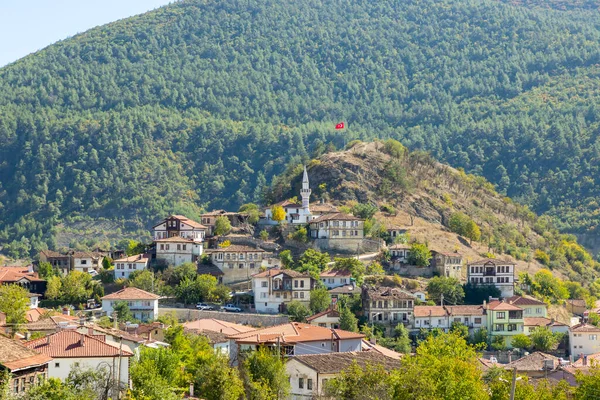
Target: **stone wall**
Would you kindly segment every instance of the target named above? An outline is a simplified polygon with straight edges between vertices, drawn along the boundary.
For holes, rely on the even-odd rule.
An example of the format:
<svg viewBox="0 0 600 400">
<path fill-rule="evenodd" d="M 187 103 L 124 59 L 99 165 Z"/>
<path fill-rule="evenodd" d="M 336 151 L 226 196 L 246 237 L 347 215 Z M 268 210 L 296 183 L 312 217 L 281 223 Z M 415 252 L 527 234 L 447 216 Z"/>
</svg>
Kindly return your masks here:
<svg viewBox="0 0 600 400">
<path fill-rule="evenodd" d="M 212 318 L 229 322 L 258 327 L 265 327 L 283 324 L 289 322 L 288 316 L 282 315 L 270 315 L 243 313 L 236 313 L 213 311 L 203 311 L 191 309 L 159 309 L 159 315 L 168 314 L 172 312 L 176 313 L 178 318 L 181 322 L 190 321 L 201 319 Z"/>
<path fill-rule="evenodd" d="M 434 268 L 430 266 L 426 267 L 418 267 L 413 265 L 401 264 L 395 264 L 394 266 L 389 268 L 389 272 L 402 276 L 413 277 L 432 277 L 438 273 Z"/>
<path fill-rule="evenodd" d="M 360 238 L 358 239 L 351 238 L 345 237 L 347 238 L 334 239 L 330 238 L 326 239 L 321 238 L 317 239 L 311 239 L 314 247 L 322 251 L 336 251 L 342 253 L 347 253 L 352 254 L 372 252 L 378 252 L 383 242 L 381 241 Z"/>
</svg>

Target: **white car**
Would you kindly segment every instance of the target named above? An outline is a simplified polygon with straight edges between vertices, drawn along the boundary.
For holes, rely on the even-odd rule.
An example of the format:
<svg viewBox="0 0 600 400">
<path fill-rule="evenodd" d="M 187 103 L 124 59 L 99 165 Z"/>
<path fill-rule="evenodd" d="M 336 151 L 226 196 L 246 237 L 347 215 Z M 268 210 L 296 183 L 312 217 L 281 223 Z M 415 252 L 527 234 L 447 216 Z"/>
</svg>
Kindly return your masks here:
<svg viewBox="0 0 600 400">
<path fill-rule="evenodd" d="M 91 270 L 87 272 L 93 277 L 97 276 L 100 274 L 95 270 Z"/>
<path fill-rule="evenodd" d="M 242 312 L 242 309 L 232 304 L 227 304 L 221 308 L 223 311 L 230 312 Z"/>
<path fill-rule="evenodd" d="M 490 356 L 489 360 L 490 362 L 496 364 L 494 363 L 498 363 L 498 361 L 496 357 L 494 356 Z"/>
</svg>

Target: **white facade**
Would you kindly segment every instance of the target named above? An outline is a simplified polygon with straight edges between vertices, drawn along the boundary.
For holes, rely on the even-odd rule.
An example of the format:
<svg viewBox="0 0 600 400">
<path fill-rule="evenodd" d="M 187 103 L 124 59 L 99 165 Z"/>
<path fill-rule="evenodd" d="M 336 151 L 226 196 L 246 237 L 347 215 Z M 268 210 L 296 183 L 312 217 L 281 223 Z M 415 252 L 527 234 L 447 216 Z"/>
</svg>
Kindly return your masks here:
<svg viewBox="0 0 600 400">
<path fill-rule="evenodd" d="M 207 228 L 204 226 L 184 216 L 176 215 L 171 215 L 160 223 L 153 227 L 153 237 L 155 241 L 172 237 L 178 237 L 185 238 L 198 243 L 203 242 L 205 237 Z"/>
<path fill-rule="evenodd" d="M 349 272 L 339 271 L 330 271 L 326 272 L 320 274 L 320 278 L 322 283 L 328 290 L 334 288 L 343 286 L 351 284 L 351 275 Z"/>
<path fill-rule="evenodd" d="M 323 394 L 323 379 L 327 380 L 335 378 L 338 374 L 320 374 L 312 368 L 294 359 L 290 359 L 286 364 L 286 371 L 290 378 L 291 396 L 290 396 L 292 400 L 300 400 L 317 398 L 319 395 Z"/>
<path fill-rule="evenodd" d="M 92 270 L 97 270 L 102 267 L 102 263 L 103 257 L 97 255 L 87 254 L 83 255 L 79 255 L 76 253 L 72 257 L 73 269 L 74 270 L 86 273 Z"/>
<path fill-rule="evenodd" d="M 276 204 L 282 206 L 286 214 L 284 221 L 290 224 L 305 224 L 311 221 L 314 217 L 310 211 L 310 203 L 309 203 L 311 192 L 306 166 L 304 168 L 302 186 L 300 192 L 301 200 L 301 204 L 293 203 L 295 202 L 286 201 Z M 273 225 L 278 223 L 272 219 L 272 212 L 270 207 L 265 208 L 265 220 L 261 223 Z"/>
<path fill-rule="evenodd" d="M 156 259 L 164 261 L 169 265 L 178 266 L 184 263 L 190 262 L 194 262 L 203 254 L 203 245 L 201 242 L 197 242 L 187 239 L 176 237 L 170 237 L 172 238 L 155 240 L 156 246 Z"/>
<path fill-rule="evenodd" d="M 268 313 L 279 313 L 284 311 L 285 304 L 295 300 L 308 305 L 310 301 L 310 292 L 312 288 L 312 278 L 308 275 L 304 275 L 294 271 L 286 270 L 272 269 L 252 276 L 252 285 L 254 293 L 255 308 L 257 312 Z"/>
<path fill-rule="evenodd" d="M 337 213 L 324 215 L 310 222 L 310 237 L 314 239 L 364 239 L 364 221 L 348 214 Z"/>
<path fill-rule="evenodd" d="M 131 312 L 135 318 L 144 322 L 151 320 L 156 320 L 158 317 L 158 300 L 161 296 L 146 292 L 140 289 L 129 287 L 108 295 L 102 298 L 102 311 L 106 313 L 106 315 L 112 315 L 114 310 L 113 306 L 118 302 L 127 302 Z"/>
<path fill-rule="evenodd" d="M 114 278 L 128 279 L 131 273 L 147 269 L 149 262 L 149 258 L 144 255 L 140 254 L 136 255 L 122 259 L 116 260 L 113 262 L 114 266 Z"/>
<path fill-rule="evenodd" d="M 410 253 L 410 246 L 403 244 L 396 244 L 389 247 L 389 251 L 391 258 L 391 263 L 396 263 L 407 264 Z"/>
<path fill-rule="evenodd" d="M 490 259 L 485 259 L 483 260 L 469 264 L 467 270 L 467 282 L 473 284 L 482 284 L 493 285 L 501 291 L 501 298 L 512 297 L 514 294 L 514 281 L 515 265 L 514 263 L 502 260 Z"/>
<path fill-rule="evenodd" d="M 67 379 L 69 374 L 73 368 L 77 367 L 85 369 L 90 369 L 97 370 L 110 367 L 110 371 L 115 371 L 114 376 L 116 377 L 118 373 L 119 363 L 119 357 L 96 357 L 74 358 L 69 358 L 51 357 L 54 359 L 48 363 L 48 378 L 57 378 L 63 381 Z M 129 357 L 121 357 L 120 372 L 120 381 L 122 385 L 127 385 L 129 378 Z"/>
<path fill-rule="evenodd" d="M 590 355 L 600 352 L 600 328 L 591 325 L 583 324 L 572 326 L 569 330 L 569 339 L 570 353 L 574 359 L 578 359 L 580 355 Z"/>
<path fill-rule="evenodd" d="M 242 245 L 233 245 L 223 248 L 206 250 L 210 255 L 212 264 L 219 268 L 223 274 L 223 284 L 228 284 L 247 281 L 260 270 L 261 266 L 268 267 L 270 261 L 266 258 L 272 253 L 268 253 L 261 249 Z"/>
<path fill-rule="evenodd" d="M 453 323 L 459 323 L 466 326 L 471 330 L 476 330 L 487 326 L 487 321 L 483 306 L 415 306 L 414 311 L 414 320 L 413 327 L 416 329 L 426 328 L 424 329 L 432 329 L 437 328 L 447 330 L 451 328 Z"/>
</svg>

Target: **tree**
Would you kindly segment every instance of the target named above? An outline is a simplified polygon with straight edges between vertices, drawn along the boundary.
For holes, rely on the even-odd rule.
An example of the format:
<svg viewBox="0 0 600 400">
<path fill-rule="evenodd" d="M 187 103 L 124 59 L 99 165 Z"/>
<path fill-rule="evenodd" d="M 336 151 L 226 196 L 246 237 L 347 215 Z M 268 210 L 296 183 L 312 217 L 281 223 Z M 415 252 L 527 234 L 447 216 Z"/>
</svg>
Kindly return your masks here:
<svg viewBox="0 0 600 400">
<path fill-rule="evenodd" d="M 168 269 L 165 274 L 167 277 L 168 282 L 172 285 L 176 285 L 180 283 L 184 279 L 194 280 L 197 275 L 197 264 L 190 262 L 186 262 L 176 267 Z"/>
<path fill-rule="evenodd" d="M 133 358 L 130 370 L 130 374 L 133 386 L 132 395 L 136 398 L 140 398 L 175 400 L 180 398 L 177 393 L 177 385 L 182 378 L 178 376 L 179 366 L 182 360 L 179 354 L 167 348 L 161 348 L 153 349 L 142 346 L 138 359 Z"/>
<path fill-rule="evenodd" d="M 248 223 L 254 225 L 259 221 L 261 212 L 259 206 L 253 203 L 246 203 L 248 204 L 244 204 L 237 210 L 241 213 L 247 213 L 248 215 Z"/>
<path fill-rule="evenodd" d="M 411 245 L 411 247 L 408 259 L 408 264 L 415 265 L 420 267 L 424 267 L 429 266 L 430 260 L 432 258 L 431 253 L 428 248 L 426 244 L 421 244 L 416 242 Z"/>
<path fill-rule="evenodd" d="M 545 327 L 537 327 L 534 331 L 530 333 L 529 337 L 535 350 L 546 352 L 556 349 L 560 340 L 558 335 L 554 334 L 549 328 Z"/>
<path fill-rule="evenodd" d="M 265 347 L 260 347 L 258 350 L 247 356 L 243 363 L 243 374 L 245 382 L 247 397 L 248 399 L 275 400 L 288 398 L 291 390 L 290 381 L 284 362 L 279 354 L 275 354 Z"/>
<path fill-rule="evenodd" d="M 266 241 L 269 239 L 269 234 L 267 230 L 265 229 L 264 229 L 260 231 L 259 236 L 261 240 Z"/>
<path fill-rule="evenodd" d="M 27 322 L 26 315 L 29 305 L 28 291 L 19 285 L 13 284 L 4 284 L 0 286 L 0 311 L 5 314 L 6 324 L 10 329 L 11 334 L 13 335 L 21 331 L 22 325 Z"/>
<path fill-rule="evenodd" d="M 560 279 L 554 276 L 550 270 L 542 269 L 535 274 L 533 278 L 532 291 L 540 297 L 555 300 L 560 300 L 568 298 L 569 292 Z"/>
<path fill-rule="evenodd" d="M 473 220 L 469 220 L 466 225 L 465 228 L 464 236 L 465 236 L 470 239 L 471 244 L 473 240 L 478 241 L 479 241 L 481 237 L 481 232 L 479 227 Z"/>
<path fill-rule="evenodd" d="M 355 258 L 334 258 L 334 264 L 332 269 L 336 270 L 345 271 L 349 271 L 352 275 L 356 282 L 360 285 L 366 272 L 366 268 L 363 262 Z"/>
<path fill-rule="evenodd" d="M 488 332 L 486 328 L 482 327 L 482 328 L 478 329 L 473 332 L 473 336 L 471 339 L 471 343 L 476 346 L 481 346 L 485 349 L 487 347 L 488 341 Z"/>
<path fill-rule="evenodd" d="M 73 304 L 86 302 L 90 297 L 92 293 L 91 285 L 92 279 L 90 274 L 77 271 L 71 271 L 61 279 L 61 300 Z"/>
<path fill-rule="evenodd" d="M 439 305 L 443 295 L 444 303 L 453 305 L 462 304 L 464 299 L 464 290 L 460 283 L 456 278 L 448 277 L 434 277 L 429 282 L 427 286 L 427 291 L 430 299 L 431 299 Z"/>
<path fill-rule="evenodd" d="M 378 210 L 378 207 L 374 204 L 363 204 L 357 203 L 359 204 L 354 205 L 351 209 L 352 214 L 357 217 L 363 219 L 371 219 Z"/>
<path fill-rule="evenodd" d="M 597 364 L 591 366 L 588 373 L 583 373 L 578 371 L 576 374 L 576 379 L 578 386 L 575 390 L 575 399 L 580 400 L 597 399 L 600 392 L 600 368 Z"/>
<path fill-rule="evenodd" d="M 348 307 L 339 306 L 339 312 L 340 316 L 339 319 L 339 323 L 340 329 L 352 332 L 359 332 L 358 325 L 358 320 Z"/>
<path fill-rule="evenodd" d="M 229 220 L 226 216 L 218 216 L 215 220 L 215 225 L 213 233 L 217 236 L 220 236 L 228 234 L 231 230 L 232 228 L 231 224 Z"/>
<path fill-rule="evenodd" d="M 38 273 L 40 277 L 40 278 L 48 280 L 49 278 L 56 275 L 54 270 L 51 264 L 47 262 L 39 262 Z"/>
<path fill-rule="evenodd" d="M 463 286 L 465 294 L 464 300 L 466 304 L 482 304 L 484 301 L 488 301 L 489 297 L 495 298 L 499 298 L 501 295 L 501 291 L 495 285 L 491 284 L 473 284 L 469 282 Z"/>
<path fill-rule="evenodd" d="M 304 243 L 308 242 L 308 233 L 306 227 L 298 227 L 295 232 L 289 234 L 288 239 L 292 239 L 302 243 Z"/>
<path fill-rule="evenodd" d="M 395 342 L 393 348 L 395 351 L 406 354 L 410 353 L 412 349 L 411 341 L 409 337 L 409 330 L 405 327 L 403 323 L 398 323 L 395 328 L 394 331 Z"/>
<path fill-rule="evenodd" d="M 126 301 L 118 301 L 113 304 L 113 309 L 115 313 L 116 311 L 117 316 L 117 320 L 120 322 L 127 322 L 127 321 L 131 322 L 135 320 Z"/>
<path fill-rule="evenodd" d="M 453 321 L 451 325 L 450 332 L 458 335 L 462 337 L 467 340 L 469 337 L 469 331 L 467 326 L 459 322 L 455 321 Z"/>
<path fill-rule="evenodd" d="M 502 351 L 506 349 L 507 348 L 505 340 L 506 339 L 502 336 L 496 335 L 498 336 L 492 336 L 491 346 L 494 350 L 498 351 Z"/>
<path fill-rule="evenodd" d="M 455 212 L 450 218 L 448 224 L 449 229 L 453 232 L 465 237 L 469 238 L 472 243 L 473 240 L 478 241 L 481 236 L 481 232 L 479 227 L 470 217 L 465 214 L 461 212 Z"/>
<path fill-rule="evenodd" d="M 377 276 L 381 275 L 385 275 L 385 272 L 382 265 L 381 264 L 377 262 L 373 262 L 366 267 L 366 275 Z"/>
<path fill-rule="evenodd" d="M 340 372 L 338 376 L 328 381 L 324 388 L 324 393 L 327 398 L 338 399 L 378 399 L 385 400 L 393 398 L 393 379 L 382 365 L 367 365 L 362 369 L 355 360 L 347 368 Z"/>
<path fill-rule="evenodd" d="M 284 268 L 292 268 L 294 262 L 291 251 L 289 250 L 282 250 L 284 251 L 280 252 L 279 257 Z"/>
<path fill-rule="evenodd" d="M 287 304 L 287 313 L 293 321 L 298 322 L 305 322 L 306 318 L 310 315 L 310 310 L 302 303 L 296 300 L 293 300 Z"/>
<path fill-rule="evenodd" d="M 277 222 L 281 224 L 281 222 L 285 219 L 286 215 L 285 211 L 282 206 L 277 205 L 273 205 L 271 208 L 272 219 Z"/>
<path fill-rule="evenodd" d="M 328 290 L 325 288 L 318 288 L 310 291 L 310 300 L 309 307 L 313 314 L 321 312 L 325 310 L 329 307 L 331 303 L 331 299 Z"/>
<path fill-rule="evenodd" d="M 154 274 L 152 271 L 146 269 L 139 271 L 133 272 L 129 277 L 128 281 L 127 286 L 138 288 L 147 292 L 156 293 L 160 292 L 160 289 L 162 282 L 160 279 L 155 279 Z"/>
<path fill-rule="evenodd" d="M 135 241 L 136 240 L 128 240 L 124 242 L 126 243 L 121 243 L 119 244 L 124 245 L 127 256 L 131 256 L 139 254 L 144 253 L 146 247 L 143 243 Z"/>
<path fill-rule="evenodd" d="M 320 251 L 313 249 L 307 249 L 298 260 L 298 270 L 302 272 L 307 271 L 315 271 L 317 274 L 323 271 L 327 268 L 327 264 L 331 261 L 329 254 L 320 252 Z"/>
<path fill-rule="evenodd" d="M 519 334 L 513 336 L 511 340 L 511 347 L 525 350 L 529 349 L 532 345 L 532 341 L 530 337 L 529 337 L 523 333 L 519 333 Z"/>
<path fill-rule="evenodd" d="M 60 277 L 56 276 L 51 276 L 47 281 L 45 297 L 50 300 L 56 300 L 60 298 L 62 294 L 62 281 Z"/>
</svg>

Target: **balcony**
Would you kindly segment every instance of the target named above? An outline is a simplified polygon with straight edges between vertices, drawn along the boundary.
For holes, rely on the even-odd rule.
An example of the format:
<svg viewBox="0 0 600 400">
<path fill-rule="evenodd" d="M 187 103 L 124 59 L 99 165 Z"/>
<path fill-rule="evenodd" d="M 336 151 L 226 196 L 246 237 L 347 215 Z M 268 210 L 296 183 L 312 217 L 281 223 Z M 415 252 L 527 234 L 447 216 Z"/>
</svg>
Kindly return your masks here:
<svg viewBox="0 0 600 400">
<path fill-rule="evenodd" d="M 485 268 L 484 273 L 483 271 L 483 276 L 496 276 L 496 272 L 495 268 Z"/>
<path fill-rule="evenodd" d="M 523 319 L 523 312 L 521 311 L 509 311 L 509 320 L 513 320 L 516 319 L 520 320 Z"/>
</svg>

